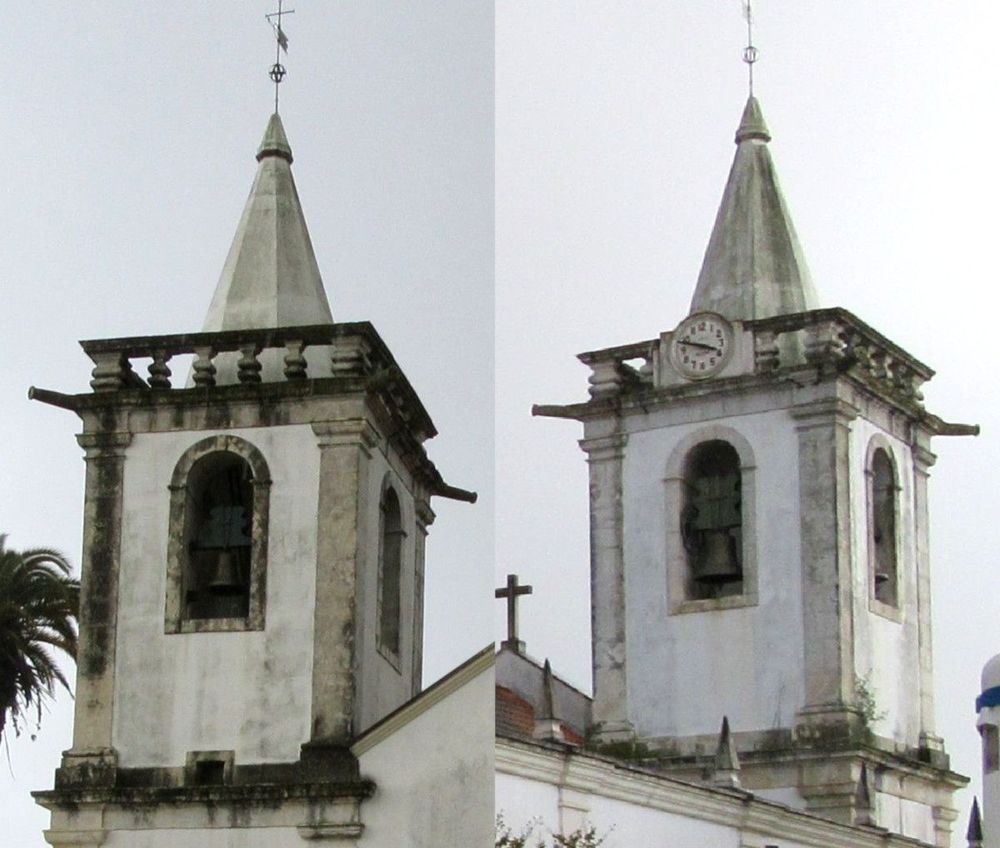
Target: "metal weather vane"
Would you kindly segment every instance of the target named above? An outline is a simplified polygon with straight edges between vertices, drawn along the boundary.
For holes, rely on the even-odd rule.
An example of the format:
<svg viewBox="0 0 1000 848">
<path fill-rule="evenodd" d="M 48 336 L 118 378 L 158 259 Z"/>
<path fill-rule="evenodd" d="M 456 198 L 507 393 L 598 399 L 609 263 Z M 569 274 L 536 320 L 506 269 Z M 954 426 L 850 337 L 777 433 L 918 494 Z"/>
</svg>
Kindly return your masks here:
<svg viewBox="0 0 1000 848">
<path fill-rule="evenodd" d="M 268 72 L 275 85 L 275 112 L 278 112 L 278 99 L 279 86 L 287 72 L 280 60 L 282 51 L 288 53 L 288 38 L 282 27 L 282 16 L 294 13 L 294 9 L 287 10 L 283 9 L 283 0 L 278 0 L 278 10 L 264 16 L 273 29 L 276 43 L 275 48 L 275 61 Z"/>
<path fill-rule="evenodd" d="M 752 5 L 752 0 L 743 0 L 743 12 L 747 25 L 747 45 L 743 50 L 742 57 L 748 68 L 749 95 L 753 97 L 753 88 L 754 82 L 753 67 L 758 59 L 759 53 L 753 42 L 753 31 L 754 19 Z"/>
</svg>

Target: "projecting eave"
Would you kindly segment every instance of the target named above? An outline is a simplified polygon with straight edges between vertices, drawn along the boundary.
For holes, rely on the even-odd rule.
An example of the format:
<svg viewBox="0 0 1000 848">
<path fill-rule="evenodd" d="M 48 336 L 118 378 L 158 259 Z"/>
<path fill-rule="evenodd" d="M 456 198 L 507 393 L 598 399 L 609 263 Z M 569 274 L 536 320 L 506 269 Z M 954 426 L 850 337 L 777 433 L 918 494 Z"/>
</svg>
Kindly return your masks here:
<svg viewBox="0 0 1000 848">
<path fill-rule="evenodd" d="M 330 403 L 350 398 L 379 418 L 403 460 L 432 495 L 473 502 L 477 494 L 447 484 L 422 446 L 438 432 L 417 394 L 374 327 L 368 322 L 346 322 L 337 324 L 92 340 L 80 342 L 94 364 L 91 392 L 73 395 L 32 387 L 30 398 L 76 412 L 84 421 L 86 431 L 101 429 L 108 414 L 127 416 L 130 411 L 141 410 L 152 432 L 168 410 L 186 423 L 187 429 L 198 429 L 209 415 L 217 426 L 250 426 L 242 419 L 262 404 L 283 423 L 317 423 L 324 399 Z M 242 358 L 236 382 L 215 383 L 212 362 L 227 355 Z M 279 379 L 263 380 L 251 361 L 269 355 L 286 363 Z M 176 357 L 195 355 L 191 385 L 171 376 L 169 363 Z M 146 379 L 133 369 L 133 361 L 152 359 Z M 308 406 L 295 401 L 307 398 L 313 401 Z M 129 419 L 129 428 L 135 429 L 137 420 Z M 258 421 L 259 410 L 250 417 Z"/>
<path fill-rule="evenodd" d="M 978 426 L 949 423 L 924 409 L 921 386 L 935 374 L 933 370 L 845 309 L 834 308 L 790 314 L 736 324 L 737 341 L 745 355 L 734 358 L 731 368 L 709 379 L 691 380 L 679 377 L 670 362 L 671 332 L 664 333 L 661 338 L 585 352 L 577 357 L 590 368 L 590 399 L 581 403 L 533 406 L 532 415 L 585 421 L 623 413 L 645 413 L 657 407 L 677 404 L 709 395 L 720 396 L 744 394 L 782 387 L 801 397 L 807 387 L 838 380 L 852 392 L 881 401 L 932 435 L 976 435 Z"/>
</svg>

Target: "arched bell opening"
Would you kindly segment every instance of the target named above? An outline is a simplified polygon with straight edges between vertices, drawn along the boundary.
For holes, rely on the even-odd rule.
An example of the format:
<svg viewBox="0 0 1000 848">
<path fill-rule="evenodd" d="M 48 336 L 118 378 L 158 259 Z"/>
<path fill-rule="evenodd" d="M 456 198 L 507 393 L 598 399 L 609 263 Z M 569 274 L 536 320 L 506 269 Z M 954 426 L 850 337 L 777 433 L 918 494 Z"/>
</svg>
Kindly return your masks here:
<svg viewBox="0 0 1000 848">
<path fill-rule="evenodd" d="M 694 600 L 740 595 L 743 591 L 743 542 L 742 481 L 740 457 L 733 446 L 723 440 L 712 440 L 696 445 L 687 456 L 684 471 L 683 504 L 681 512 L 681 533 L 687 564 L 687 598 Z"/>
<path fill-rule="evenodd" d="M 399 497 L 391 486 L 387 486 L 384 491 L 380 507 L 380 535 L 378 601 L 378 646 L 385 653 L 397 658 L 400 652 L 401 632 L 401 589 L 403 544 L 405 539 Z"/>
<path fill-rule="evenodd" d="M 897 525 L 898 518 L 896 473 L 890 454 L 882 447 L 873 450 L 869 469 L 870 485 L 870 528 L 871 562 L 874 598 L 879 602 L 893 606 L 898 606 L 898 570 Z"/>
<path fill-rule="evenodd" d="M 250 465 L 243 457 L 228 451 L 215 451 L 199 458 L 191 467 L 187 482 L 187 508 L 185 512 L 185 535 L 188 557 L 183 589 L 184 617 L 188 619 L 240 618 L 248 616 L 250 595 L 254 501 L 254 476 Z"/>
</svg>

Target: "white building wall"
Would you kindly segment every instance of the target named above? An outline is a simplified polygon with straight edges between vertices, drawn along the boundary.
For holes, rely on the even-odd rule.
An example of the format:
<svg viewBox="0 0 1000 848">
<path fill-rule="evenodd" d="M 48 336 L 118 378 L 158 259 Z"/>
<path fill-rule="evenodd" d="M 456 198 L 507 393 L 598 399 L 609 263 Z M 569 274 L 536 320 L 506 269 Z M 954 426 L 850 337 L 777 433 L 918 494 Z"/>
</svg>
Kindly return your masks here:
<svg viewBox="0 0 1000 848">
<path fill-rule="evenodd" d="M 579 828 L 593 826 L 603 841 L 602 848 L 635 848 L 639 846 L 670 848 L 878 848 L 925 845 L 872 828 L 857 828 L 840 825 L 763 800 L 759 795 L 713 789 L 621 767 L 615 763 L 534 745 L 498 740 L 497 749 L 496 803 L 506 825 L 516 834 L 533 824 L 533 834 L 550 839 L 552 833 L 570 834 Z"/>
<path fill-rule="evenodd" d="M 370 748 L 359 752 L 361 775 L 375 781 L 378 791 L 360 807 L 365 828 L 361 848 L 487 848 L 492 845 L 494 813 L 494 676 L 491 656 L 475 676 Z"/>
<path fill-rule="evenodd" d="M 798 440 L 795 423 L 786 410 L 745 413 L 738 398 L 727 402 L 729 415 L 723 422 L 746 439 L 754 453 L 756 486 L 756 550 L 759 602 L 755 607 L 668 615 L 667 564 L 669 560 L 667 522 L 678 523 L 679 515 L 667 515 L 664 480 L 668 459 L 680 441 L 710 425 L 699 423 L 672 424 L 667 412 L 641 419 L 643 429 L 630 431 L 623 466 L 623 493 L 630 719 L 642 736 L 717 734 L 723 714 L 728 714 L 734 731 L 791 727 L 804 701 L 798 458 Z"/>
<path fill-rule="evenodd" d="M 363 515 L 359 532 L 367 542 L 361 549 L 359 559 L 359 590 L 357 639 L 359 682 L 355 732 L 361 732 L 413 696 L 413 657 L 414 583 L 416 565 L 417 533 L 414 504 L 409 487 L 391 467 L 386 455 L 377 451 L 372 454 L 366 483 L 368 508 Z M 406 533 L 402 551 L 400 645 L 398 667 L 378 650 L 376 636 L 378 624 L 377 610 L 380 539 L 380 506 L 384 481 L 388 478 L 399 498 L 402 523 Z"/>
<path fill-rule="evenodd" d="M 915 747 L 920 743 L 921 722 L 919 693 L 920 667 L 918 627 L 919 619 L 917 584 L 916 533 L 927 529 L 915 527 L 913 463 L 909 446 L 862 417 L 853 422 L 850 446 L 851 460 L 851 502 L 853 534 L 852 547 L 854 593 L 854 658 L 857 678 L 866 680 L 875 701 L 876 713 L 882 716 L 870 726 L 875 733 Z M 876 436 L 881 446 L 890 448 L 897 476 L 897 534 L 898 614 L 890 617 L 873 609 L 870 586 L 868 477 L 866 471 L 870 445 Z"/>
<path fill-rule="evenodd" d="M 293 761 L 299 758 L 299 746 L 309 738 L 315 575 L 319 452 L 313 431 L 307 424 L 225 431 L 246 440 L 262 451 L 271 475 L 265 631 L 169 634 L 164 631 L 170 479 L 178 460 L 186 450 L 215 431 L 137 434 L 128 448 L 125 460 L 113 740 L 122 767 L 183 766 L 188 750 L 234 750 L 236 764 Z"/>
<path fill-rule="evenodd" d="M 234 830 L 204 829 L 181 829 L 146 831 L 113 831 L 103 844 L 104 848 L 302 848 L 306 843 L 295 828 L 290 827 L 253 829 L 245 828 Z"/>
</svg>

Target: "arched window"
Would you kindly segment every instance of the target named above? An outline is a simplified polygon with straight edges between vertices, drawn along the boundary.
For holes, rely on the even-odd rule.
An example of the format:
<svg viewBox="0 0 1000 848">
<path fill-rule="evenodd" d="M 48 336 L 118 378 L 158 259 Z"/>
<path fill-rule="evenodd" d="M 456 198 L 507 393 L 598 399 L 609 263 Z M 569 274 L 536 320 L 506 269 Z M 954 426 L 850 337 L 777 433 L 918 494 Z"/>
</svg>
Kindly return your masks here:
<svg viewBox="0 0 1000 848">
<path fill-rule="evenodd" d="M 168 573 L 166 607 L 166 632 L 263 629 L 263 605 L 267 542 L 267 512 L 270 481 L 264 459 L 254 446 L 234 436 L 217 436 L 199 442 L 184 454 L 175 469 L 171 486 L 170 538 L 168 546 Z"/>
<path fill-rule="evenodd" d="M 383 494 L 380 512 L 380 546 L 378 580 L 378 605 L 377 624 L 378 646 L 381 651 L 393 658 L 398 658 L 400 651 L 401 609 L 401 579 L 402 551 L 405 534 L 403 529 L 399 499 L 392 487 L 387 485 Z"/>
<path fill-rule="evenodd" d="M 717 598 L 743 594 L 742 485 L 740 458 L 734 447 L 723 440 L 711 440 L 696 445 L 687 455 L 684 472 L 684 496 L 680 518 L 682 539 L 687 561 L 687 598 L 692 600 Z"/>
<path fill-rule="evenodd" d="M 897 526 L 897 488 L 895 468 L 886 448 L 878 447 L 872 452 L 869 470 L 869 526 L 870 562 L 875 600 L 888 605 L 898 606 Z"/>
<path fill-rule="evenodd" d="M 190 619 L 243 618 L 248 614 L 253 502 L 252 472 L 248 463 L 238 455 L 227 451 L 216 451 L 201 458 L 192 466 L 188 479 L 188 507 L 185 524 L 185 534 L 188 546 L 188 567 L 184 576 L 184 617 Z"/>
</svg>

